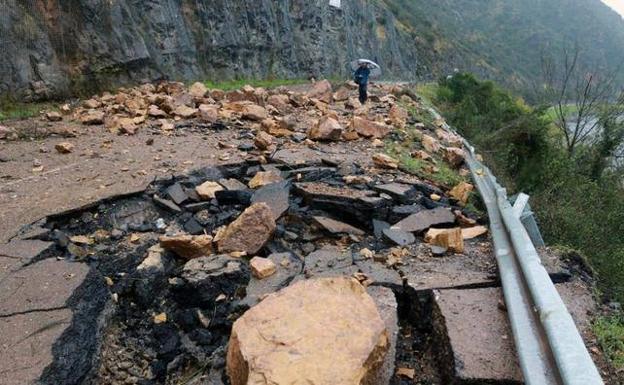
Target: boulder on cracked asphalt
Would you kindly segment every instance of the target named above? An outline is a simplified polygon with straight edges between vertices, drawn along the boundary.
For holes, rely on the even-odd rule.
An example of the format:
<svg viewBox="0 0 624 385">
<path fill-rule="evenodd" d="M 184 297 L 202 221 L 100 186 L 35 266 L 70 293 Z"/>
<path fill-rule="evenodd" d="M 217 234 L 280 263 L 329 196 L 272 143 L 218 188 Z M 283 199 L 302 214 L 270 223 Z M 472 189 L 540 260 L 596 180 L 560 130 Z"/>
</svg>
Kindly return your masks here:
<svg viewBox="0 0 624 385">
<path fill-rule="evenodd" d="M 252 178 L 248 184 L 250 188 L 254 189 L 265 186 L 269 184 L 276 183 L 283 181 L 281 174 L 277 171 L 260 171 Z"/>
<path fill-rule="evenodd" d="M 163 249 L 171 251 L 181 258 L 189 260 L 212 254 L 213 250 L 212 241 L 213 243 L 213 238 L 208 235 L 202 235 L 194 236 L 185 234 L 185 235 L 164 236 L 160 237 L 160 244 Z"/>
<path fill-rule="evenodd" d="M 219 252 L 225 253 L 234 252 L 245 252 L 249 255 L 254 255 L 263 247 L 273 234 L 276 228 L 276 224 L 270 207 L 265 203 L 260 202 L 254 204 L 249 207 L 234 221 L 228 225 L 226 229 L 217 235 L 216 240 Z"/>
<path fill-rule="evenodd" d="M 277 268 L 276 264 L 269 258 L 255 257 L 250 260 L 250 265 L 251 271 L 254 276 L 259 279 L 263 279 L 268 277 L 272 275 L 276 272 Z"/>
<path fill-rule="evenodd" d="M 340 140 L 343 132 L 343 128 L 339 122 L 336 119 L 326 116 L 321 118 L 316 125 L 312 127 L 308 133 L 308 137 L 313 140 L 328 141 L 336 141 Z"/>
<path fill-rule="evenodd" d="M 301 281 L 268 297 L 259 304 L 249 310 L 235 322 L 230 339 L 227 356 L 227 372 L 232 385 L 304 384 L 360 385 L 376 383 L 389 348 L 389 337 L 383 320 L 372 298 L 356 280 L 341 277 Z"/>
</svg>

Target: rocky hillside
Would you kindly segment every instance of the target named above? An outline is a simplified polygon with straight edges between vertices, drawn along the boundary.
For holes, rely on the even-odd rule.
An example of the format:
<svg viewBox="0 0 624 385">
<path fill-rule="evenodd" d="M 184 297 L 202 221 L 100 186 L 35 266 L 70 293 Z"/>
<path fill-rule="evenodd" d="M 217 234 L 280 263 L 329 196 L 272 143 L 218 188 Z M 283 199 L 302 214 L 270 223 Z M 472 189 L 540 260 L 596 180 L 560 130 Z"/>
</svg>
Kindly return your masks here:
<svg viewBox="0 0 624 385">
<path fill-rule="evenodd" d="M 29 100 L 63 96 L 74 93 L 90 93 L 118 85 L 166 78 L 180 80 L 242 78 L 343 76 L 347 74 L 346 62 L 364 55 L 381 63 L 388 79 L 430 78 L 442 75 L 455 68 L 472 71 L 522 89 L 532 82 L 539 72 L 540 51 L 556 52 L 563 42 L 578 42 L 588 57 L 608 69 L 616 68 L 624 48 L 624 21 L 599 0 L 516 1 L 512 0 L 446 0 L 433 2 L 422 0 L 343 0 L 340 8 L 333 7 L 328 0 L 285 0 L 231 1 L 153 0 L 148 2 L 91 0 L 0 0 L 0 49 L 7 54 L 0 56 L 0 95 Z"/>
<path fill-rule="evenodd" d="M 418 71 L 417 53 L 408 34 L 397 30 L 394 17 L 385 7 L 372 1 L 360 0 L 344 2 L 340 8 L 331 7 L 327 0 L 232 1 L 218 0 L 208 2 L 161 0 L 147 2 L 74 0 L 70 1 L 32 1 L 2 0 L 0 4 L 0 43 L 4 52 L 14 53 L 0 57 L 0 92 L 31 98 L 62 95 L 71 91 L 91 91 L 124 83 L 163 78 L 190 80 L 208 78 L 218 79 L 240 77 L 305 77 L 343 74 L 347 72 L 346 63 L 356 57 L 366 56 L 381 62 L 389 75 L 404 78 L 415 77 Z"/>
</svg>

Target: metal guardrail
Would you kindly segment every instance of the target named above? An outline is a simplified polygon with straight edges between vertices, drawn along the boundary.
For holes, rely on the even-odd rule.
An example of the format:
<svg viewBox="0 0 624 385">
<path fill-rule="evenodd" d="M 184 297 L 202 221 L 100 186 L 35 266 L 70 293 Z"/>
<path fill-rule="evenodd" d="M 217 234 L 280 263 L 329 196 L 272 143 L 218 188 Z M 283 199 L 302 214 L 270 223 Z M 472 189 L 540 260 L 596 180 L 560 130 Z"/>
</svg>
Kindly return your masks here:
<svg viewBox="0 0 624 385">
<path fill-rule="evenodd" d="M 476 160 L 474 149 L 469 143 L 465 142 L 465 146 L 468 150 L 467 161 L 478 189 L 487 207 L 505 300 L 522 371 L 526 385 L 600 385 L 604 383 L 575 325 L 573 320 L 542 263 L 531 239 L 520 219 L 520 215 L 510 204 L 505 189 L 499 185 L 489 169 Z"/>
<path fill-rule="evenodd" d="M 575 325 L 573 320 L 542 263 L 533 242 L 521 220 L 529 196 L 520 194 L 514 206 L 510 205 L 506 190 L 498 182 L 489 169 L 476 159 L 474 148 L 464 139 L 464 145 L 467 150 L 466 159 L 478 190 L 487 208 L 496 257 L 506 305 L 516 348 L 525 383 L 529 385 L 604 385 L 603 381 Z M 430 112 L 437 119 L 442 117 L 431 107 Z M 443 128 L 452 133 L 458 134 L 445 123 Z"/>
</svg>

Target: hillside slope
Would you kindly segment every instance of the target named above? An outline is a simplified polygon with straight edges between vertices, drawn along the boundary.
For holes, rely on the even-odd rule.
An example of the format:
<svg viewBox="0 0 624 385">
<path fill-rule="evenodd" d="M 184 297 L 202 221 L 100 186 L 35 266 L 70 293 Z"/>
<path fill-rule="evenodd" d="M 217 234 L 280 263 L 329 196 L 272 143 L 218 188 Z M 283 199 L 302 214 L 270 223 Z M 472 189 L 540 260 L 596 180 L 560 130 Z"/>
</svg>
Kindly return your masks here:
<svg viewBox="0 0 624 385">
<path fill-rule="evenodd" d="M 439 0 L 343 0 L 341 9 L 331 7 L 328 0 L 271 0 L 247 1 L 217 0 L 206 2 L 191 0 L 114 1 L 98 0 L 0 0 L 0 49 L 5 54 L 0 56 L 0 95 L 29 100 L 63 96 L 78 92 L 87 93 L 124 84 L 165 78 L 183 80 L 270 77 L 346 76 L 345 63 L 357 57 L 366 56 L 381 63 L 388 79 L 431 79 L 459 68 L 501 81 L 518 89 L 526 88 L 539 73 L 539 57 L 543 50 L 555 53 L 564 42 L 578 42 L 587 57 L 610 69 L 616 68 L 624 51 L 624 20 L 599 0 Z"/>
</svg>

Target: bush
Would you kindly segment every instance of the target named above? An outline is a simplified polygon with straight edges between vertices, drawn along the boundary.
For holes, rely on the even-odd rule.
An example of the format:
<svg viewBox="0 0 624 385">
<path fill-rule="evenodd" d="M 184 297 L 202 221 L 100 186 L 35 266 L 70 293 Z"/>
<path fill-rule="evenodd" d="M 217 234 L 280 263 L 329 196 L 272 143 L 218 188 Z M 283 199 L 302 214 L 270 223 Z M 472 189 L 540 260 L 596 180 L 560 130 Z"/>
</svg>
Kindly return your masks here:
<svg viewBox="0 0 624 385">
<path fill-rule="evenodd" d="M 624 303 L 624 236 L 624 194 L 621 187 L 622 176 L 606 169 L 596 173 L 597 155 L 601 153 L 600 143 L 582 148 L 575 157 L 570 157 L 563 147 L 563 143 L 549 135 L 549 122 L 546 109 L 534 109 L 491 82 L 479 80 L 470 74 L 457 74 L 450 78 L 440 80 L 435 102 L 453 126 L 461 132 L 482 154 L 497 176 L 512 190 L 528 192 L 532 197 L 532 207 L 537 214 L 538 222 L 547 242 L 552 245 L 561 245 L 574 248 L 584 255 L 597 273 L 599 288 L 608 297 Z"/>
</svg>

